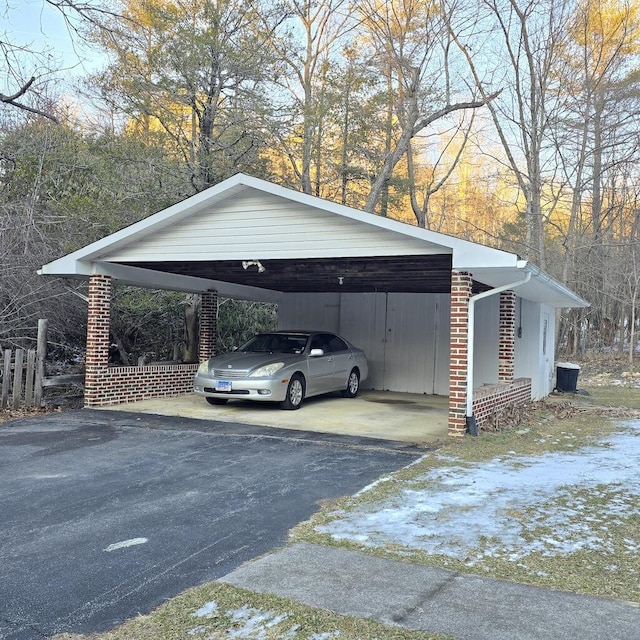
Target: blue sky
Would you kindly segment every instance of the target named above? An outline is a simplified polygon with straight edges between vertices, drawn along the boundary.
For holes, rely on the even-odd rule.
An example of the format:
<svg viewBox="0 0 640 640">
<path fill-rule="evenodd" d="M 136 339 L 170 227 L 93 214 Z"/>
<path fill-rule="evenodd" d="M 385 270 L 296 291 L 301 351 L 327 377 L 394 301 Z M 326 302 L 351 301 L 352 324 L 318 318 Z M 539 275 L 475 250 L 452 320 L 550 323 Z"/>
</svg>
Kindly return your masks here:
<svg viewBox="0 0 640 640">
<path fill-rule="evenodd" d="M 72 37 L 61 13 L 43 0 L 22 0 L 18 2 L 11 2 L 9 6 L 0 17 L 0 21 L 3 25 L 2 30 L 10 43 L 17 45 L 26 46 L 35 51 L 42 52 L 46 50 L 52 56 L 55 68 L 64 69 L 76 69 L 78 73 L 82 73 L 87 67 L 87 56 L 78 45 L 74 46 Z"/>
</svg>

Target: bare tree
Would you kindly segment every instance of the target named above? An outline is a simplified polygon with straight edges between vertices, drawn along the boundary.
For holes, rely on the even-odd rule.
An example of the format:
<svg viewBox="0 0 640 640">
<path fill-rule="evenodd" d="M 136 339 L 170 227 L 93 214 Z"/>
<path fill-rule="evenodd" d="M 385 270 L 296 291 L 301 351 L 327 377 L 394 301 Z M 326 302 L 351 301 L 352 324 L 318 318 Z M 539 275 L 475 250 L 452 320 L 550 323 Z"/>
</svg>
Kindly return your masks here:
<svg viewBox="0 0 640 640">
<path fill-rule="evenodd" d="M 443 141 L 443 146 L 436 158 L 430 160 L 425 170 L 427 175 L 420 189 L 416 175 L 413 146 L 411 142 L 407 151 L 407 167 L 411 205 L 418 225 L 423 228 L 431 228 L 429 221 L 429 210 L 432 196 L 441 190 L 457 168 L 467 145 L 474 121 L 474 110 L 471 110 L 471 118 L 467 124 L 462 118 L 452 126 L 453 131 L 442 132 L 437 136 L 439 141 Z M 419 199 L 418 190 L 421 190 L 421 203 Z"/>
<path fill-rule="evenodd" d="M 3 62 L 3 68 L 0 74 L 0 103 L 21 112 L 43 117 L 55 123 L 60 122 L 50 102 L 47 98 L 47 84 L 55 72 L 50 65 L 45 55 L 32 49 L 27 45 L 10 40 L 9 34 L 0 34 L 0 57 Z"/>
<path fill-rule="evenodd" d="M 51 47 L 39 48 L 31 42 L 22 42 L 11 31 L 4 31 L 0 36 L 0 55 L 4 67 L 0 77 L 0 103 L 26 113 L 42 117 L 58 124 L 61 120 L 47 94 L 49 83 L 64 71 L 59 58 Z M 82 38 L 81 24 L 96 23 L 100 17 L 115 14 L 105 2 L 98 0 L 83 2 L 72 0 L 42 0 L 42 7 L 50 7 L 60 13 L 68 29 L 70 38 L 74 38 L 79 42 Z M 14 8 L 5 0 L 4 13 L 9 19 Z"/>
<path fill-rule="evenodd" d="M 279 147 L 284 154 L 303 192 L 321 195 L 322 172 L 322 146 L 326 142 L 324 130 L 329 113 L 328 97 L 332 74 L 337 73 L 340 48 L 345 42 L 355 25 L 346 0 L 289 0 L 284 4 L 285 18 L 268 42 L 274 53 L 276 72 L 274 79 L 275 90 L 271 113 L 265 115 Z"/>
<path fill-rule="evenodd" d="M 497 93 L 463 101 L 451 78 L 452 70 L 447 22 L 440 8 L 434 4 L 406 0 L 396 3 L 381 3 L 365 0 L 357 4 L 365 33 L 361 40 L 368 45 L 371 64 L 379 67 L 388 89 L 387 148 L 382 164 L 376 171 L 364 208 L 372 212 L 379 203 L 400 160 L 410 152 L 411 142 L 418 134 L 436 122 L 458 111 L 482 107 L 496 97 Z"/>
<path fill-rule="evenodd" d="M 555 99 L 556 66 L 560 47 L 564 41 L 568 2 L 564 0 L 482 0 L 480 13 L 470 15 L 450 14 L 454 19 L 448 25 L 453 39 L 466 59 L 476 87 L 487 103 L 493 123 L 506 158 L 506 164 L 514 176 L 526 202 L 526 236 L 523 254 L 533 259 L 544 269 L 546 261 L 544 193 L 549 128 L 557 113 L 558 105 Z M 497 86 L 505 89 L 501 100 L 488 100 Z M 485 55 L 477 56 L 476 51 L 483 51 Z"/>
<path fill-rule="evenodd" d="M 557 160 L 564 174 L 571 204 L 568 222 L 563 230 L 565 252 L 562 264 L 562 278 L 590 297 L 594 306 L 588 322 L 606 337 L 609 327 L 627 321 L 626 306 L 618 294 L 620 275 L 617 267 L 626 251 L 628 262 L 635 262 L 631 241 L 635 224 L 638 155 L 640 151 L 637 135 L 640 118 L 640 80 L 635 69 L 640 51 L 637 7 L 623 0 L 606 4 L 590 0 L 577 6 L 567 22 L 567 37 L 562 53 L 563 64 L 558 66 L 559 90 L 563 97 L 564 115 L 555 128 Z M 626 295 L 633 295 L 633 288 L 627 284 Z"/>
</svg>

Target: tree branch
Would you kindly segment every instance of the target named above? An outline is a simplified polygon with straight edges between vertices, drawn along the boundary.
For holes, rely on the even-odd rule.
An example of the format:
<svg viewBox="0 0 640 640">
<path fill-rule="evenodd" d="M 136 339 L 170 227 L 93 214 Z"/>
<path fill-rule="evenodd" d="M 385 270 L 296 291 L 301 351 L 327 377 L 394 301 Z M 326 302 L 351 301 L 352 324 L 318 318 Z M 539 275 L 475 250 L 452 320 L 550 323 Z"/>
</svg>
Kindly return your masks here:
<svg viewBox="0 0 640 640">
<path fill-rule="evenodd" d="M 449 114 L 459 110 L 474 109 L 482 107 L 492 101 L 502 93 L 501 89 L 481 100 L 475 101 L 456 103 L 451 105 L 447 105 L 441 109 L 435 112 L 421 118 L 417 121 L 412 130 L 412 137 L 416 136 L 420 131 L 439 119 Z"/>
<path fill-rule="evenodd" d="M 374 181 L 365 203 L 364 211 L 373 212 L 385 185 L 391 177 L 394 169 L 400 159 L 406 152 L 413 137 L 430 124 L 451 113 L 459 110 L 479 108 L 486 105 L 497 97 L 503 90 L 498 91 L 477 101 L 464 102 L 446 106 L 428 115 L 421 117 L 416 117 L 417 108 L 417 97 L 413 96 L 413 103 L 410 110 L 413 114 L 409 120 L 400 135 L 393 150 L 386 155 L 383 166 Z M 416 123 L 411 127 L 411 118 Z"/>
<path fill-rule="evenodd" d="M 54 116 L 44 111 L 24 104 L 18 101 L 18 98 L 24 96 L 35 81 L 35 77 L 31 77 L 19 90 L 12 95 L 7 95 L 0 93 L 0 102 L 11 105 L 15 107 L 46 118 L 59 125 L 59 120 Z"/>
</svg>

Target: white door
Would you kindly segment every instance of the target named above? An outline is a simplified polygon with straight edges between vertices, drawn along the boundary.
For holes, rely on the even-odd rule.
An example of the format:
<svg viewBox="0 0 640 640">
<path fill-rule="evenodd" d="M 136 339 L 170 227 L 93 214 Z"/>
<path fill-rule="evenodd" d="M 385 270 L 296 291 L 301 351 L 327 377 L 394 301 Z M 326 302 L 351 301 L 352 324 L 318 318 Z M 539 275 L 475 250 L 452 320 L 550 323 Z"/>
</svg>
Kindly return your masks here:
<svg viewBox="0 0 640 640">
<path fill-rule="evenodd" d="M 552 317 L 549 312 L 543 311 L 541 318 L 540 336 L 539 379 L 538 383 L 540 388 L 538 393 L 540 397 L 544 397 L 550 393 L 553 389 L 555 382 L 553 378 L 554 372 L 554 355 L 553 350 L 555 325 L 552 322 Z"/>
<path fill-rule="evenodd" d="M 365 352 L 369 367 L 368 379 L 362 383 L 362 389 L 384 389 L 385 369 L 386 313 L 386 304 L 387 294 L 381 293 L 368 293 L 352 294 L 341 294 L 339 334 Z"/>
<path fill-rule="evenodd" d="M 438 305 L 435 297 L 421 294 L 393 293 L 388 296 L 386 323 L 385 389 L 409 393 L 434 393 L 434 383 L 436 359 Z"/>
<path fill-rule="evenodd" d="M 369 379 L 363 384 L 363 388 L 404 392 L 448 395 L 449 331 L 449 309 L 448 294 L 434 294 L 430 295 L 398 293 L 369 293 L 363 294 L 341 294 L 340 333 L 356 346 L 364 350 L 369 362 Z"/>
</svg>

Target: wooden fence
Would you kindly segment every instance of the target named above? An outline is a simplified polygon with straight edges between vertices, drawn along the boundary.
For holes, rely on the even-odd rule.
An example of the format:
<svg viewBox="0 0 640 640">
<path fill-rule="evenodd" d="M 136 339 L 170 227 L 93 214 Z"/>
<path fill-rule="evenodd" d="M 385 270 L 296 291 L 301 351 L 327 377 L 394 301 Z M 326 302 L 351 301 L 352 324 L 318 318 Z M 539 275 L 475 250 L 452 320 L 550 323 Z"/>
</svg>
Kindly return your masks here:
<svg viewBox="0 0 640 640">
<path fill-rule="evenodd" d="M 2 359 L 2 388 L 0 398 L 0 407 L 4 409 L 8 407 L 15 409 L 23 405 L 29 407 L 42 405 L 42 393 L 41 376 L 39 376 L 40 382 L 36 384 L 36 350 L 32 349 L 27 351 L 22 349 L 10 350 L 5 348 Z"/>
<path fill-rule="evenodd" d="M 43 388 L 70 384 L 83 385 L 84 375 L 64 375 L 49 377 L 44 377 L 47 346 L 47 320 L 40 319 L 38 323 L 38 329 L 37 348 L 28 350 L 20 349 L 5 349 L 0 352 L 0 373 L 1 377 L 0 398 L 0 409 L 10 408 L 17 409 L 22 406 L 31 407 L 41 407 L 43 403 Z"/>
</svg>

